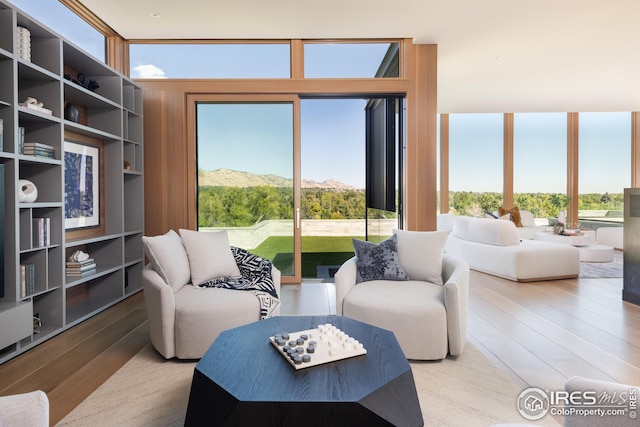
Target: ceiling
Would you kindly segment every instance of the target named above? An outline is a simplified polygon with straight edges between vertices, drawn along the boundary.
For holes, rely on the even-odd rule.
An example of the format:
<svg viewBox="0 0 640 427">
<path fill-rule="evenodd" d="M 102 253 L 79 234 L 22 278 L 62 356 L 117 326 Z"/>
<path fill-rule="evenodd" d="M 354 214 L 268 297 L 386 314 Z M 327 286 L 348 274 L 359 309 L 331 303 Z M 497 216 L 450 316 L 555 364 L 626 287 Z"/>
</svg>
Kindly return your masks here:
<svg viewBox="0 0 640 427">
<path fill-rule="evenodd" d="M 634 0 L 274 0 L 170 0 L 79 0 L 126 39 L 277 39 L 412 38 L 416 44 L 438 44 L 438 110 L 442 113 L 471 112 L 640 111 L 640 1 Z"/>
</svg>

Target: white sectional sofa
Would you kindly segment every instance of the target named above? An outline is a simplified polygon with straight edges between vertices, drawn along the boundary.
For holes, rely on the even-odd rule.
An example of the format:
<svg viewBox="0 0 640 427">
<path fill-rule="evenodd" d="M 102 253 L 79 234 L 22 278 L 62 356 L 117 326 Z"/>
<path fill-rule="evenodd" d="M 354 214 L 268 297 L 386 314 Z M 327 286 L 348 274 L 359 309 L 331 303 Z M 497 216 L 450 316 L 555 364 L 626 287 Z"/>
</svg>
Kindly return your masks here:
<svg viewBox="0 0 640 427">
<path fill-rule="evenodd" d="M 511 221 L 448 215 L 439 219 L 438 226 L 445 229 L 452 223 L 451 231 L 445 246 L 445 252 L 466 261 L 471 269 L 520 282 L 547 280 L 578 277 L 580 268 L 580 255 L 578 249 L 569 245 L 524 239 L 519 236 L 517 228 Z"/>
</svg>

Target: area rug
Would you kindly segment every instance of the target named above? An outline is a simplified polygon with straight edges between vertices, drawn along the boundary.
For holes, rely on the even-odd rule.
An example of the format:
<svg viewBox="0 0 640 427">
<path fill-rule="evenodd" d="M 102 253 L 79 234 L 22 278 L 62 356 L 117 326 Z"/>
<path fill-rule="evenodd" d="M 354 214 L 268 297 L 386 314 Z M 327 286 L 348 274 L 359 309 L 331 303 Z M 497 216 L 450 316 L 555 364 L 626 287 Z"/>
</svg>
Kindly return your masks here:
<svg viewBox="0 0 640 427">
<path fill-rule="evenodd" d="M 462 356 L 435 362 L 412 362 L 411 364 L 422 410 L 425 426 L 446 426 L 450 427 L 489 426 L 500 423 L 514 422 L 535 425 L 559 427 L 557 422 L 548 416 L 537 422 L 528 421 L 522 418 L 516 408 L 517 397 L 522 390 L 489 361 L 477 348 L 468 343 Z M 89 426 L 93 427 L 110 426 L 132 427 L 149 426 L 183 426 L 195 362 L 168 361 L 159 356 L 149 344 L 144 348 L 100 387 L 61 421 L 57 426 Z"/>
<path fill-rule="evenodd" d="M 580 262 L 580 271 L 579 278 L 623 278 L 623 252 L 618 250 L 614 250 L 614 259 L 610 262 Z"/>
</svg>

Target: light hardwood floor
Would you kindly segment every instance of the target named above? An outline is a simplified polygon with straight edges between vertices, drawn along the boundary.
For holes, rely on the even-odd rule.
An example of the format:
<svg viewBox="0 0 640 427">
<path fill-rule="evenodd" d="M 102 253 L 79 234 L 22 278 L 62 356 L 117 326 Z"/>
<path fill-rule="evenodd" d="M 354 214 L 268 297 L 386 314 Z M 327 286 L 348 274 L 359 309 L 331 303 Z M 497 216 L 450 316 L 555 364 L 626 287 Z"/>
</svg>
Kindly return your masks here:
<svg viewBox="0 0 640 427">
<path fill-rule="evenodd" d="M 471 270 L 467 338 L 515 382 L 525 388 L 531 386 L 552 390 L 562 389 L 566 379 L 575 375 L 625 383 L 640 384 L 640 306 L 622 301 L 623 279 L 580 279 L 517 283 Z M 330 284 L 307 283 L 296 289 L 289 289 L 290 295 L 283 294 L 285 305 L 307 314 L 314 314 L 328 305 L 330 313 L 335 313 L 335 287 Z"/>
<path fill-rule="evenodd" d="M 640 307 L 621 301 L 622 279 L 583 279 L 528 283 L 516 283 L 472 271 L 471 278 L 468 339 L 518 384 L 549 389 L 560 389 L 565 379 L 573 375 L 579 375 L 640 385 Z M 20 356 L 0 366 L 0 396 L 42 388 L 49 395 L 51 408 L 51 421 L 54 425 L 92 392 L 148 342 L 143 294 L 139 293 L 115 306 Z M 333 284 L 309 281 L 297 286 L 283 286 L 282 297 L 282 315 L 335 314 L 335 288 Z"/>
</svg>

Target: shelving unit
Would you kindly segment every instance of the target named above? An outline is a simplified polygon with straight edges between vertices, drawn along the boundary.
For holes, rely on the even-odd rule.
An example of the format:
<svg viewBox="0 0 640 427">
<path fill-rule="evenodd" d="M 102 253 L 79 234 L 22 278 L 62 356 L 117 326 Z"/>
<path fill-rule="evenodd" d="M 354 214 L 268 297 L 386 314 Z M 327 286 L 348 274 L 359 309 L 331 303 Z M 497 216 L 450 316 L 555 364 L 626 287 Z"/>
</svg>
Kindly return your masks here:
<svg viewBox="0 0 640 427">
<path fill-rule="evenodd" d="M 0 164 L 3 171 L 4 209 L 0 218 L 4 226 L 3 258 L 4 264 L 3 290 L 0 294 L 0 364 L 133 294 L 142 288 L 144 214 L 143 209 L 143 139 L 142 88 L 4 0 L 0 0 L 0 117 L 2 124 L 3 143 L 0 147 Z M 100 147 L 100 187 L 99 226 L 65 230 L 65 140 Z M 96 261 L 96 269 L 82 276 L 70 276 L 65 273 L 66 259 L 77 250 L 87 252 Z M 23 154 L 20 148 L 20 128 L 24 128 L 24 142 L 39 142 L 54 147 L 55 155 L 51 158 Z M 36 201 L 31 203 L 20 202 L 18 184 L 20 178 L 33 182 L 39 191 Z M 27 28 L 31 35 L 31 58 L 23 58 L 18 54 L 17 27 Z M 33 264 L 33 286 L 26 289 L 22 282 L 21 264 Z M 65 106 L 68 102 L 74 104 L 79 112 L 77 122 L 65 119 Z M 38 100 L 52 114 L 22 105 L 29 96 Z M 37 238 L 43 229 L 34 225 L 35 218 L 47 218 L 46 239 L 43 243 Z M 78 83 L 79 72 L 100 86 L 91 90 Z"/>
</svg>

